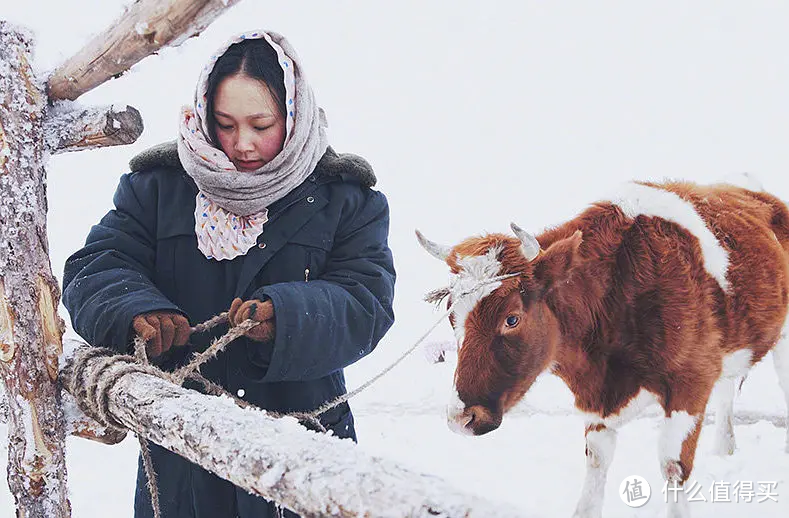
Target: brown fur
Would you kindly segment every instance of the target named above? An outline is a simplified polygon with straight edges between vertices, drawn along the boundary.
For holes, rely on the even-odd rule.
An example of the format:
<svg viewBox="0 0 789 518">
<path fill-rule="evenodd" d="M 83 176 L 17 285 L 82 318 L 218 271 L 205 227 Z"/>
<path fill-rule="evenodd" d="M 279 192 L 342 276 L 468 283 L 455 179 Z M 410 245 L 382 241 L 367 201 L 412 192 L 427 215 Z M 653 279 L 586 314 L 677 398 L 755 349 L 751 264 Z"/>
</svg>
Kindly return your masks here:
<svg viewBox="0 0 789 518">
<path fill-rule="evenodd" d="M 618 207 L 608 202 L 594 204 L 571 221 L 538 235 L 541 252 L 531 263 L 520 253 L 520 240 L 500 234 L 471 238 L 454 247 L 446 263 L 457 274 L 459 257 L 485 254 L 493 245 L 502 245 L 500 274 L 522 272 L 521 276 L 503 281 L 501 286 L 480 302 L 467 318 L 465 339 L 459 352 L 455 381 L 459 397 L 475 417 L 470 424 L 478 434 L 497 428 L 503 414 L 522 398 L 538 374 L 553 364 L 553 372 L 564 380 L 575 396 L 578 409 L 605 417 L 619 412 L 642 388 L 656 394 L 668 417 L 675 410 L 702 417 L 711 391 L 720 376 L 724 354 L 749 347 L 758 362 L 778 341 L 789 304 L 789 210 L 777 197 L 727 185 L 700 186 L 683 182 L 647 185 L 667 190 L 690 202 L 729 255 L 728 294 L 705 269 L 699 240 L 682 226 L 656 217 L 627 218 Z M 683 481 L 690 474 L 702 419 L 683 443 L 680 461 Z M 508 315 L 519 319 L 516 326 L 506 326 Z"/>
</svg>

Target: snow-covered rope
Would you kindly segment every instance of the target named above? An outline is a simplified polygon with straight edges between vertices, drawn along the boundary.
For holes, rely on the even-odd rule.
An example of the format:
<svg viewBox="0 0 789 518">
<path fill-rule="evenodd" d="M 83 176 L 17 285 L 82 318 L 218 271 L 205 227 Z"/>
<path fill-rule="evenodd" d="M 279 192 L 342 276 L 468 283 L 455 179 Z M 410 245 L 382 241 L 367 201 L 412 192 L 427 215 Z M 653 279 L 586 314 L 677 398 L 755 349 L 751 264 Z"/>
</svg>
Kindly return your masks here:
<svg viewBox="0 0 789 518">
<path fill-rule="evenodd" d="M 79 407 L 88 415 L 110 430 L 125 430 L 126 426 L 114 418 L 108 409 L 108 394 L 117 381 L 127 374 L 141 372 L 172 381 L 170 375 L 147 363 L 143 342 L 142 353 L 135 340 L 135 356 L 125 355 L 118 355 L 110 349 L 95 347 L 83 348 L 76 352 L 71 365 L 72 373 L 69 377 L 70 383 L 69 391 L 75 398 Z M 135 430 L 140 446 L 155 518 L 161 518 L 156 477 L 147 443 L 140 432 Z M 84 374 L 90 359 L 103 357 L 98 366 L 83 384 Z M 124 364 L 110 375 L 105 375 L 109 368 L 119 364 Z"/>
</svg>

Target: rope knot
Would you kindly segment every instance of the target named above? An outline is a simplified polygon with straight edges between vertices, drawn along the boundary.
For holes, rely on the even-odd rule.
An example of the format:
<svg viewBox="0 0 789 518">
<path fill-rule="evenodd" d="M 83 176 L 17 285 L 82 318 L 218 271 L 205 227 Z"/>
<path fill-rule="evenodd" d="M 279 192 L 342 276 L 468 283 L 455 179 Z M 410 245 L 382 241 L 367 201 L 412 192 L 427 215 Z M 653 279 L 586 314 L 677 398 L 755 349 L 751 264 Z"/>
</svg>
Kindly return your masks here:
<svg viewBox="0 0 789 518">
<path fill-rule="evenodd" d="M 80 409 L 103 426 L 113 431 L 119 432 L 129 429 L 126 424 L 116 419 L 109 410 L 109 394 L 117 382 L 125 375 L 138 372 L 152 375 L 165 379 L 169 379 L 166 373 L 150 365 L 139 363 L 136 358 L 128 355 L 119 355 L 114 351 L 106 348 L 94 347 L 78 349 L 71 362 L 71 371 L 68 377 L 69 391 L 74 397 Z M 97 359 L 88 374 L 87 368 L 90 362 Z"/>
</svg>

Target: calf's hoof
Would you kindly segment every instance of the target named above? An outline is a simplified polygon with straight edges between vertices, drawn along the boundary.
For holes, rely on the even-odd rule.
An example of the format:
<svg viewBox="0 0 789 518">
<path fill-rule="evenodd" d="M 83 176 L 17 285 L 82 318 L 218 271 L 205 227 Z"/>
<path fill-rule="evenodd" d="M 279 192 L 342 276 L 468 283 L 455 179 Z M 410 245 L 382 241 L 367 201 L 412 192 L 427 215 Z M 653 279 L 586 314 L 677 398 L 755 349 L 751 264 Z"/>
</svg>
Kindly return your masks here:
<svg viewBox="0 0 789 518">
<path fill-rule="evenodd" d="M 677 460 L 668 460 L 663 463 L 663 475 L 665 480 L 669 482 L 681 483 L 683 476 L 683 471 L 680 462 Z"/>
</svg>

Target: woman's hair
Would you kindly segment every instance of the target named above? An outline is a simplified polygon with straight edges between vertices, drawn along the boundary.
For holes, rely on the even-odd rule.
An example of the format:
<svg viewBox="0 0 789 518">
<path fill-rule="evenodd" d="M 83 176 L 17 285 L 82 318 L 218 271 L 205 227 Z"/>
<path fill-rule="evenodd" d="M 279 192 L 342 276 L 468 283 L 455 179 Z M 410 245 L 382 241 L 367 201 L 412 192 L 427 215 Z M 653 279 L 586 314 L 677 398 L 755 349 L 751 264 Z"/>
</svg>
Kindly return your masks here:
<svg viewBox="0 0 789 518">
<path fill-rule="evenodd" d="M 266 40 L 262 39 L 247 39 L 231 45 L 217 61 L 208 78 L 206 108 L 207 124 L 210 140 L 215 146 L 218 141 L 216 137 L 216 121 L 213 110 L 214 100 L 218 87 L 223 80 L 240 73 L 264 83 L 276 101 L 280 114 L 284 118 L 286 114 L 285 99 L 286 95 L 284 83 L 284 74 L 275 51 Z"/>
</svg>

